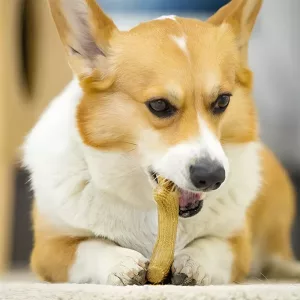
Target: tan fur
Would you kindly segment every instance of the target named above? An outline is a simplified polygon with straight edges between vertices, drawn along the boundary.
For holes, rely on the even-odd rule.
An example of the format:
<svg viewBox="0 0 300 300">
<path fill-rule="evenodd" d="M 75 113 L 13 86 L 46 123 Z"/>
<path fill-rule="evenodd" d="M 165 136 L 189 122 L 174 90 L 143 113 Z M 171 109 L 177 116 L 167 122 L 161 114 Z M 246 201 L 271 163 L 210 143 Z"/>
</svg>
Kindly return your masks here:
<svg viewBox="0 0 300 300">
<path fill-rule="evenodd" d="M 249 212 L 251 228 L 253 233 L 253 245 L 258 244 L 262 247 L 265 257 L 277 256 L 288 260 L 293 259 L 293 252 L 291 246 L 291 229 L 295 214 L 295 195 L 294 190 L 287 173 L 269 149 L 265 148 L 262 152 L 262 162 L 263 184 L 259 195 Z"/>
<path fill-rule="evenodd" d="M 73 264 L 78 244 L 85 239 L 76 237 L 55 237 L 51 238 L 43 237 L 41 234 L 39 237 L 35 237 L 35 244 L 34 249 L 32 253 L 31 260 L 31 267 L 34 273 L 40 276 L 41 279 L 48 282 L 57 283 L 67 282 L 69 278 L 68 272 L 71 265 Z"/>
<path fill-rule="evenodd" d="M 253 260 L 262 260 L 264 263 L 262 267 L 265 271 L 263 276 L 268 278 L 276 266 L 268 263 L 268 259 L 279 257 L 285 261 L 292 261 L 294 258 L 291 246 L 291 229 L 295 214 L 295 195 L 293 187 L 285 170 L 277 160 L 270 150 L 265 147 L 261 152 L 263 183 L 259 194 L 257 198 L 249 209 L 245 229 L 240 233 L 229 241 L 235 254 L 235 262 L 232 277 L 233 282 L 239 282 L 244 280 L 250 271 L 250 265 Z M 253 251 L 254 247 L 258 248 L 260 257 L 255 257 Z M 293 277 L 292 275 L 282 274 L 282 276 Z"/>
<path fill-rule="evenodd" d="M 190 19 L 176 18 L 176 21 L 170 19 L 156 20 L 142 24 L 127 32 L 119 32 L 113 23 L 96 5 L 94 0 L 86 0 L 90 13 L 91 32 L 106 57 L 97 57 L 89 74 L 83 74 L 87 62 L 77 57 L 68 58 L 80 80 L 84 95 L 77 111 L 78 128 L 84 143 L 98 149 L 111 150 L 134 150 L 139 136 L 138 128 L 152 129 L 160 135 L 161 140 L 152 147 L 165 149 L 197 135 L 201 130 L 197 121 L 197 113 L 201 116 L 223 144 L 258 141 L 258 124 L 254 102 L 252 98 L 252 74 L 248 67 L 247 55 L 248 41 L 261 5 L 262 0 L 233 0 L 206 22 Z M 249 274 L 251 262 L 256 259 L 253 249 L 258 247 L 266 263 L 263 267 L 272 269 L 272 264 L 268 265 L 268 257 L 274 256 L 289 260 L 293 257 L 290 239 L 290 231 L 295 211 L 294 204 L 294 193 L 290 181 L 283 168 L 269 150 L 264 148 L 261 153 L 263 183 L 258 197 L 249 209 L 247 221 L 243 231 L 239 232 L 228 241 L 232 247 L 234 258 L 232 282 L 240 282 Z M 54 282 L 66 281 L 68 269 L 73 261 L 77 245 L 83 239 L 56 235 L 50 225 L 43 231 L 39 214 L 34 212 L 35 234 L 35 246 L 32 257 L 32 267 L 42 278 Z M 166 98 L 178 108 L 178 112 L 175 116 L 163 120 L 155 117 L 146 109 L 145 102 L 152 98 Z M 62 12 L 59 0 L 49 0 L 63 42 L 67 49 L 72 40 L 72 30 Z M 226 113 L 222 116 L 213 116 L 210 111 L 210 106 L 216 99 L 220 93 L 232 93 L 233 97 Z M 173 36 L 185 38 L 187 53 L 183 52 L 174 41 Z"/>
<path fill-rule="evenodd" d="M 55 228 L 48 223 L 41 213 L 40 214 L 34 204 L 32 213 L 34 236 L 34 248 L 31 257 L 31 267 L 35 274 L 39 275 L 42 280 L 55 283 L 64 282 L 68 282 L 68 275 L 69 267 L 73 264 L 78 244 L 88 238 L 84 237 L 79 237 L 63 236 L 59 230 L 60 229 Z"/>
<path fill-rule="evenodd" d="M 234 262 L 232 270 L 231 279 L 232 283 L 238 283 L 243 282 L 248 275 L 251 267 L 252 258 L 251 239 L 251 235 L 252 233 L 247 222 L 244 229 L 237 235 L 231 238 L 229 242 L 232 248 L 234 255 Z"/>
</svg>

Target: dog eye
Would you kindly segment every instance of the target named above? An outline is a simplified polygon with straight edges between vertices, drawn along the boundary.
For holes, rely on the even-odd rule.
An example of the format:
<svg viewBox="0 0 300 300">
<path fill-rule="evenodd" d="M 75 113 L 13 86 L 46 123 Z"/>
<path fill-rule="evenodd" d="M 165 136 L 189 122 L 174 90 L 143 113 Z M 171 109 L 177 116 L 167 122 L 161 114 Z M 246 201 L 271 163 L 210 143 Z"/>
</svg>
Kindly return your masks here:
<svg viewBox="0 0 300 300">
<path fill-rule="evenodd" d="M 177 108 L 172 105 L 168 100 L 164 99 L 157 99 L 146 102 L 146 104 L 151 113 L 160 118 L 166 118 L 170 117 L 176 113 L 177 109 Z"/>
<path fill-rule="evenodd" d="M 228 106 L 230 102 L 231 96 L 233 95 L 229 94 L 220 94 L 217 99 L 212 105 L 212 110 L 213 114 L 220 114 L 224 112 Z"/>
</svg>

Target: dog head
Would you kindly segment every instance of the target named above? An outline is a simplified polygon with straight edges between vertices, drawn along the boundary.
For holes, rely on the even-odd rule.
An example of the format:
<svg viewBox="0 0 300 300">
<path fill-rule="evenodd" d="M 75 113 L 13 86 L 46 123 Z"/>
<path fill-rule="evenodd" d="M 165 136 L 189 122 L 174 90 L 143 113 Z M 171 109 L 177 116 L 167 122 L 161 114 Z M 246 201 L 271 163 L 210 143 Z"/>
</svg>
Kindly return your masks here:
<svg viewBox="0 0 300 300">
<path fill-rule="evenodd" d="M 192 191 L 208 192 L 219 188 L 225 180 L 230 167 L 223 146 L 227 143 L 246 143 L 257 139 L 257 124 L 255 107 L 251 96 L 252 82 L 252 75 L 247 63 L 247 45 L 263 0 L 233 0 L 205 22 L 199 20 L 182 18 L 173 16 L 165 17 L 141 24 L 129 31 L 119 31 L 113 22 L 100 8 L 94 0 L 49 0 L 52 12 L 61 38 L 66 49 L 70 65 L 81 84 L 84 94 L 77 113 L 78 126 L 82 139 L 87 145 L 102 150 L 134 153 L 142 168 L 154 178 L 158 174 L 173 181 L 181 189 L 183 194 Z M 190 202 L 190 195 L 184 198 Z"/>
</svg>

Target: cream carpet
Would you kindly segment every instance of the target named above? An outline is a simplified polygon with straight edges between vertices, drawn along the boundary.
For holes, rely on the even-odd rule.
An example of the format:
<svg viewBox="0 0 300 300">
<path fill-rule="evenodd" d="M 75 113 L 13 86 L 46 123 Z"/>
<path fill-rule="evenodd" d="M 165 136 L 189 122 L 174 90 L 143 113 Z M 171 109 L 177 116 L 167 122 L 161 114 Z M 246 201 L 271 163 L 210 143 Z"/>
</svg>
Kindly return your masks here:
<svg viewBox="0 0 300 300">
<path fill-rule="evenodd" d="M 193 287 L 159 286 L 146 286 L 140 287 L 136 286 L 126 287 L 117 287 L 94 285 L 60 284 L 18 283 L 0 283 L 0 299 L 5 300 L 97 300 L 165 300 L 167 299 L 174 300 L 259 300 L 263 299 L 270 300 L 300 300 L 300 285 L 292 284 L 269 284 L 247 285 L 223 286 Z"/>
</svg>

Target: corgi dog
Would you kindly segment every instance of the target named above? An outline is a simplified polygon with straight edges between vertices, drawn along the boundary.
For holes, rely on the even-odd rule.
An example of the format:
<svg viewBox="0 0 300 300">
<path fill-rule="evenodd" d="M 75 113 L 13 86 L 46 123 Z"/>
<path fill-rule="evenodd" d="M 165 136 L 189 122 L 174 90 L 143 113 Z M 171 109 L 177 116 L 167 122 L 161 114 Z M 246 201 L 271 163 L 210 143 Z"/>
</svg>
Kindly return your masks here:
<svg viewBox="0 0 300 300">
<path fill-rule="evenodd" d="M 285 170 L 259 137 L 257 113 L 252 95 L 253 77 L 248 65 L 248 43 L 263 0 L 232 0 L 206 21 L 172 16 L 168 16 L 140 24 L 129 31 L 120 31 L 94 0 L 49 0 L 50 8 L 75 78 L 50 105 L 26 139 L 24 146 L 24 164 L 31 174 L 31 182 L 35 197 L 33 208 L 34 248 L 31 259 L 32 270 L 44 280 L 51 282 L 91 283 L 115 285 L 141 285 L 146 283 L 147 269 L 158 231 L 157 210 L 153 197 L 157 176 L 162 176 L 175 183 L 179 192 L 179 221 L 174 260 L 170 273 L 170 283 L 177 285 L 198 285 L 225 284 L 241 282 L 250 276 L 258 277 L 300 279 L 300 264 L 294 259 L 290 236 L 295 210 L 294 190 Z"/>
</svg>

